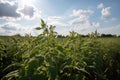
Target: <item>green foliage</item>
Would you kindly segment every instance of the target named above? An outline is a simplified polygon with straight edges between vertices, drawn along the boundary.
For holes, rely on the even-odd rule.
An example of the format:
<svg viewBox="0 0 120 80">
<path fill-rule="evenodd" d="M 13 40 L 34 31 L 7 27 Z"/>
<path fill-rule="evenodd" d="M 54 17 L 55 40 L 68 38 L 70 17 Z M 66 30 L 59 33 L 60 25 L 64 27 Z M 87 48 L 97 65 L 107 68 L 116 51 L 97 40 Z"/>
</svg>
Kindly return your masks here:
<svg viewBox="0 0 120 80">
<path fill-rule="evenodd" d="M 120 43 L 113 42 L 113 39 L 109 42 L 107 39 L 103 40 L 104 39 L 98 37 L 99 35 L 96 31 L 90 34 L 89 33 L 89 38 L 83 38 L 77 33 L 73 31 L 72 32 L 71 31 L 69 36 L 63 39 L 57 38 L 56 39 L 57 34 L 58 33 L 54 31 L 55 27 L 55 26 L 51 25 L 49 26 L 43 21 L 45 20 L 41 20 L 41 22 L 40 27 L 34 28 L 37 30 L 41 30 L 42 32 L 41 34 L 36 37 L 32 37 L 31 35 L 26 34 L 25 38 L 20 36 L 6 37 L 0 37 L 0 79 L 3 80 L 119 80 L 120 78 L 120 61 L 119 56 L 120 58 L 120 53 L 119 46 L 120 48 Z M 118 39 L 117 37 L 116 40 Z M 104 41 L 107 40 L 106 42 Z"/>
</svg>

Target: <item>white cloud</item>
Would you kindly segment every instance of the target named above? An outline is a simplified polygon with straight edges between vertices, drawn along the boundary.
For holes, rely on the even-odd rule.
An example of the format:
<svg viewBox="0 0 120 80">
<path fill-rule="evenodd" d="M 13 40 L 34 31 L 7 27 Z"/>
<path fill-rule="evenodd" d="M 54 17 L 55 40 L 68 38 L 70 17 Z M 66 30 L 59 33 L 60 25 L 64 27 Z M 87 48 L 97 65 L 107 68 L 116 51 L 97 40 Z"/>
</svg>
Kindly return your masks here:
<svg viewBox="0 0 120 80">
<path fill-rule="evenodd" d="M 100 4 L 96 7 L 99 9 L 101 9 L 101 18 L 104 20 L 106 20 L 110 17 L 111 13 L 111 7 L 105 7 L 103 3 Z"/>
<path fill-rule="evenodd" d="M 88 28 L 88 30 L 92 28 L 95 28 L 100 26 L 100 23 L 93 22 L 87 21 L 86 22 L 82 24 L 78 24 L 72 27 L 73 29 L 74 30 L 79 32 L 79 31 L 83 30 L 87 30 Z"/>
<path fill-rule="evenodd" d="M 72 15 L 71 13 L 72 18 L 73 19 L 68 22 L 70 24 L 71 28 L 70 30 L 73 30 L 79 33 L 92 29 L 93 29 L 100 26 L 100 23 L 96 22 L 93 22 L 89 20 L 90 16 L 95 12 L 91 10 L 73 10 Z"/>
<path fill-rule="evenodd" d="M 110 17 L 111 11 L 110 13 L 111 7 L 105 7 L 107 8 L 103 8 L 101 12 L 103 20 L 104 19 L 106 19 Z"/>
<path fill-rule="evenodd" d="M 88 9 L 89 10 L 85 10 L 79 9 L 81 10 L 73 10 L 73 14 L 70 16 L 75 16 L 80 17 L 81 15 L 84 16 L 88 16 L 93 13 L 93 11 Z"/>
<path fill-rule="evenodd" d="M 91 29 L 94 31 L 94 29 L 100 26 L 100 23 L 97 22 L 93 22 L 89 20 L 89 17 L 95 12 L 91 10 L 86 9 L 88 10 L 84 10 L 80 9 L 81 10 L 73 10 L 71 15 L 70 13 L 70 16 L 68 20 L 67 22 L 67 20 L 65 21 L 66 18 L 63 16 L 49 16 L 46 21 L 47 21 L 48 25 L 50 25 L 51 24 L 56 26 L 56 29 L 55 30 L 59 33 L 57 34 L 67 35 L 70 33 L 68 32 L 73 30 L 79 33 L 87 31 L 92 32 Z"/>
<path fill-rule="evenodd" d="M 61 27 L 66 26 L 68 25 L 61 21 L 49 21 L 48 24 L 54 25 L 58 27 L 61 26 Z"/>
<path fill-rule="evenodd" d="M 34 8 L 31 6 L 29 6 L 25 5 L 24 8 L 20 9 L 22 10 L 18 10 L 19 12 L 20 14 L 21 12 L 21 15 L 27 16 L 31 18 L 32 17 L 33 17 L 35 9 L 34 11 Z"/>
<path fill-rule="evenodd" d="M 63 18 L 59 16 L 49 16 L 47 19 L 48 24 L 57 26 L 58 28 L 59 26 L 62 27 L 67 26 L 67 23 L 66 23 L 61 20 Z"/>
<path fill-rule="evenodd" d="M 100 27 L 100 23 L 98 22 L 92 22 L 92 26 L 96 27 Z"/>
<path fill-rule="evenodd" d="M 69 22 L 70 25 L 83 23 L 88 20 L 88 18 L 84 16 L 81 15 L 80 17 L 76 18 L 75 18 L 70 21 Z"/>
<path fill-rule="evenodd" d="M 104 8 L 104 4 L 102 3 L 101 3 L 96 7 L 99 9 L 103 9 Z"/>
<path fill-rule="evenodd" d="M 83 24 L 78 24 L 75 26 L 76 25 L 72 26 L 71 27 L 70 31 L 74 31 L 73 30 L 78 33 L 83 34 L 87 34 L 93 32 L 98 28 L 96 27 L 100 25 L 98 25 L 99 23 L 92 22 L 88 21 L 87 21 Z"/>
<path fill-rule="evenodd" d="M 20 28 L 20 24 L 15 23 L 11 22 L 7 22 L 9 23 L 1 24 L 0 26 L 0 30 L 2 30 L 2 32 L 0 32 L 1 36 L 2 34 L 7 35 L 12 35 L 17 34 Z"/>
<path fill-rule="evenodd" d="M 34 5 L 24 5 L 23 8 L 18 8 L 17 11 L 18 12 L 21 14 L 21 17 L 29 20 L 37 18 L 40 18 L 41 16 L 41 11 L 37 9 Z"/>
<path fill-rule="evenodd" d="M 79 9 L 81 10 L 73 10 L 72 15 L 70 16 L 75 17 L 75 18 L 70 21 L 69 22 L 70 25 L 75 24 L 84 23 L 89 19 L 90 15 L 94 13 L 94 11 L 87 9 L 89 10 L 85 10 Z"/>
<path fill-rule="evenodd" d="M 17 2 L 13 0 L 9 1 L 11 0 L 0 0 L 0 3 L 2 3 L 6 4 L 7 3 L 11 5 L 15 5 L 16 3 Z"/>
<path fill-rule="evenodd" d="M 50 16 L 49 15 L 48 20 L 59 20 L 63 17 L 57 16 Z"/>
<path fill-rule="evenodd" d="M 6 18 L 4 17 L 9 18 L 16 18 L 20 17 L 20 14 L 16 11 L 18 7 L 17 3 L 11 4 L 13 3 L 7 2 L 0 2 L 0 17 L 3 18 L 3 17 Z"/>
<path fill-rule="evenodd" d="M 98 29 L 99 33 L 109 34 L 113 34 L 120 35 L 120 24 L 117 24 L 119 25 L 105 27 Z"/>
<path fill-rule="evenodd" d="M 18 34 L 25 35 L 26 33 L 29 34 L 36 35 L 40 34 L 38 30 L 37 32 L 35 29 L 37 25 L 24 25 L 24 26 L 17 23 L 11 22 L 7 22 L 9 23 L 1 24 L 0 27 L 0 35 L 13 35 Z"/>
<path fill-rule="evenodd" d="M 9 1 L 11 0 L 1 0 L 0 3 L 0 19 L 7 19 L 5 20 L 11 21 L 12 20 L 13 21 L 22 19 L 22 18 L 30 20 L 33 19 L 37 18 L 35 17 L 40 18 L 41 16 L 41 11 L 38 9 L 33 5 L 25 5 L 22 7 L 23 6 L 18 6 L 19 2 L 20 1 L 13 0 Z"/>
<path fill-rule="evenodd" d="M 15 23 L 11 22 L 6 22 L 8 23 L 2 24 L 0 26 L 2 28 L 7 29 L 10 30 L 8 29 L 12 30 L 17 30 L 20 25 L 20 24 Z M 17 26 L 18 26 L 18 27 L 17 28 Z M 13 28 L 14 28 L 15 29 L 13 29 Z"/>
</svg>

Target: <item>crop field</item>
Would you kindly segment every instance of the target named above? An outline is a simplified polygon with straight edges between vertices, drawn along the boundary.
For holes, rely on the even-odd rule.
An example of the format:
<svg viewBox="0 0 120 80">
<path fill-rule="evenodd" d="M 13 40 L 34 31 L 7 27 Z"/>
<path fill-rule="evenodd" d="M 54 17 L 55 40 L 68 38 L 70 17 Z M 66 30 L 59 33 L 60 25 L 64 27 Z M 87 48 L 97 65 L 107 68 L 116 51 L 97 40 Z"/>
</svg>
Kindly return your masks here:
<svg viewBox="0 0 120 80">
<path fill-rule="evenodd" d="M 49 27 L 42 19 L 40 27 L 37 27 L 36 30 L 42 30 L 43 32 L 39 35 L 35 37 L 30 36 L 32 35 L 27 35 L 23 37 L 19 36 L 1 36 L 0 39 L 0 79 L 3 80 L 119 80 L 120 78 L 120 38 L 116 37 L 112 38 L 103 38 L 97 37 L 97 33 L 95 32 L 91 34 L 90 34 L 88 38 L 84 38 L 80 35 L 74 31 L 70 32 L 69 36 L 66 37 L 61 39 L 56 37 L 57 32 L 53 31 L 55 27 L 51 25 Z"/>
</svg>

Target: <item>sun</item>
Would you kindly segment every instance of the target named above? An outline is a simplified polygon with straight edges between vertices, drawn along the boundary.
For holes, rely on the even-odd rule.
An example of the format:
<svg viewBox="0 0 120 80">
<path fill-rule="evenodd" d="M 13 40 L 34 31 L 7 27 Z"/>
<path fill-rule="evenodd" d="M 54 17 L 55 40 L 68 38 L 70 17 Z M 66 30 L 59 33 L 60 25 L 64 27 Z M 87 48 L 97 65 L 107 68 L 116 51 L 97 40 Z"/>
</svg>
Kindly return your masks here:
<svg viewBox="0 0 120 80">
<path fill-rule="evenodd" d="M 21 0 L 21 3 L 24 5 L 31 5 L 33 1 L 34 0 Z"/>
</svg>

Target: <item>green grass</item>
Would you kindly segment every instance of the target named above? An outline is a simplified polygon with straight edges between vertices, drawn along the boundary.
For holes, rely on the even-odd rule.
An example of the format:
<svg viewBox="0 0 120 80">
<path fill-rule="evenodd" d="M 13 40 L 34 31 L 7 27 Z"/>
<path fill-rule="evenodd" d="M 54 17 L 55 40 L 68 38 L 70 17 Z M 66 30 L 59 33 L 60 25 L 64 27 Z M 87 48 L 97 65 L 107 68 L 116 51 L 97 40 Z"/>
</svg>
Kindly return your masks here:
<svg viewBox="0 0 120 80">
<path fill-rule="evenodd" d="M 100 41 L 104 44 L 108 44 L 113 43 L 111 44 L 116 44 L 120 45 L 120 38 L 118 37 L 113 37 L 107 38 L 103 37 L 105 38 L 99 38 Z"/>
<path fill-rule="evenodd" d="M 117 51 L 115 52 L 120 52 L 120 38 L 116 38 L 112 37 L 114 38 L 99 38 L 99 40 L 102 44 L 103 45 L 107 47 L 112 50 Z"/>
</svg>

